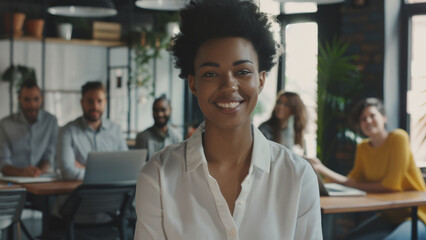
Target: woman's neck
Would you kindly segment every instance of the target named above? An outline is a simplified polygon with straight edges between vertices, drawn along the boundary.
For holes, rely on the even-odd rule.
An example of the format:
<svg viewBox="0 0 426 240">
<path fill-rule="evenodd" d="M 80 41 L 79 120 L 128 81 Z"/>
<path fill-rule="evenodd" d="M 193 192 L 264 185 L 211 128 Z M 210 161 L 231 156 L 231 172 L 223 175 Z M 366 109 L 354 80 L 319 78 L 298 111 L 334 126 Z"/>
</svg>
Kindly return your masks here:
<svg viewBox="0 0 426 240">
<path fill-rule="evenodd" d="M 288 124 L 288 118 L 284 120 L 279 120 L 280 124 L 280 129 L 284 129 L 287 128 Z"/>
<path fill-rule="evenodd" d="M 218 164 L 230 166 L 243 165 L 246 161 L 250 160 L 248 156 L 251 156 L 253 141 L 253 139 L 250 122 L 248 125 L 240 127 L 236 129 L 219 129 L 214 126 L 206 124 L 205 131 L 203 137 L 203 147 L 206 158 L 209 164 Z"/>
<path fill-rule="evenodd" d="M 370 137 L 371 145 L 374 147 L 378 147 L 384 144 L 385 141 L 389 134 L 386 130 L 384 130 Z"/>
</svg>

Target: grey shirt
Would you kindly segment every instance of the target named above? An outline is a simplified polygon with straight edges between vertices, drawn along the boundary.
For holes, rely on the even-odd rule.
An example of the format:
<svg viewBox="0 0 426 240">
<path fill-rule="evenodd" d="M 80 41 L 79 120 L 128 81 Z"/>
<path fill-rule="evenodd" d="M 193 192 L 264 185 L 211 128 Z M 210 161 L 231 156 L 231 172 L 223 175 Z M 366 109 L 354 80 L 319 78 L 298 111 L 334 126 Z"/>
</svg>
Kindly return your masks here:
<svg viewBox="0 0 426 240">
<path fill-rule="evenodd" d="M 22 112 L 19 112 L 11 115 L 0 120 L 0 170 L 6 165 L 10 165 L 17 167 L 24 168 L 28 166 L 36 166 L 41 161 L 48 161 L 52 166 L 55 156 L 56 144 L 58 129 L 57 121 L 56 117 L 49 113 L 42 110 L 40 110 L 38 114 L 36 122 L 32 124 L 29 123 Z"/>
<path fill-rule="evenodd" d="M 183 139 L 182 135 L 178 132 L 178 130 L 173 127 L 169 125 L 166 134 L 161 133 L 155 126 L 153 126 L 136 135 L 136 143 L 135 148 L 148 149 L 147 160 L 148 160 L 157 152 L 163 148 L 169 145 L 176 143 L 181 142 Z"/>
<path fill-rule="evenodd" d="M 97 131 L 90 128 L 87 122 L 83 117 L 80 117 L 75 120 L 68 123 L 59 132 L 57 155 L 58 168 L 60 168 L 63 179 L 68 180 L 82 180 L 84 176 L 85 170 L 76 167 L 75 162 L 76 161 L 82 165 L 86 165 L 87 157 L 90 151 L 123 151 L 128 150 L 125 140 L 119 125 L 112 122 L 107 119 L 103 119 L 99 130 Z"/>
</svg>

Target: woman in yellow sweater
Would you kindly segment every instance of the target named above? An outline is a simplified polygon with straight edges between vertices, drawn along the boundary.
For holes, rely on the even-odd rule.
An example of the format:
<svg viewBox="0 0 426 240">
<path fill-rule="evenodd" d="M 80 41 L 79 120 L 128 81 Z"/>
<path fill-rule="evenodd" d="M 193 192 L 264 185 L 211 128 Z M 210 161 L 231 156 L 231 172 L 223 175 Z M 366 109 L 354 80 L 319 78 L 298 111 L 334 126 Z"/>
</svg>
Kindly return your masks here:
<svg viewBox="0 0 426 240">
<path fill-rule="evenodd" d="M 312 165 L 316 171 L 332 182 L 338 183 L 363 190 L 367 192 L 379 193 L 417 190 L 418 191 L 426 191 L 426 187 L 419 168 L 415 164 L 412 153 L 410 149 L 408 133 L 401 129 L 397 129 L 389 133 L 385 127 L 387 120 L 382 102 L 375 98 L 367 98 L 359 103 L 354 110 L 354 119 L 358 124 L 364 135 L 368 137 L 357 146 L 354 166 L 350 173 L 346 176 L 341 175 L 327 168 L 317 159 L 309 159 Z M 387 211 L 375 216 L 363 223 L 352 232 L 349 237 L 352 239 L 409 239 L 411 235 L 411 221 L 408 219 L 410 215 L 409 209 L 397 210 Z M 426 239 L 426 207 L 418 207 L 418 239 Z"/>
</svg>

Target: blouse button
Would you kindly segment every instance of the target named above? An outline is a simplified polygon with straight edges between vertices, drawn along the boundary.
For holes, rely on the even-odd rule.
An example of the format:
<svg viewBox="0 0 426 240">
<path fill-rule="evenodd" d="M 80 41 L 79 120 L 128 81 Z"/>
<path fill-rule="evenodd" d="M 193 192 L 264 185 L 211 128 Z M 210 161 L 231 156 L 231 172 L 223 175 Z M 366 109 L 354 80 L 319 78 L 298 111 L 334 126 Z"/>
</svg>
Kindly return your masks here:
<svg viewBox="0 0 426 240">
<path fill-rule="evenodd" d="M 236 234 L 236 230 L 234 229 L 229 232 L 229 233 L 231 236 L 235 236 Z"/>
</svg>

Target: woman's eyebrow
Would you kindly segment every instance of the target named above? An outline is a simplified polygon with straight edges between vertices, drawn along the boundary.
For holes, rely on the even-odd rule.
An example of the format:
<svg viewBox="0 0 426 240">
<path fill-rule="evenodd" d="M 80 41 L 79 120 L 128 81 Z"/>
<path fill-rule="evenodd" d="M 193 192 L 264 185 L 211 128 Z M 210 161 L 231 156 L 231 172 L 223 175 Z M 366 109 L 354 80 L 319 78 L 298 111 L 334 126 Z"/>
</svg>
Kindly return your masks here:
<svg viewBox="0 0 426 240">
<path fill-rule="evenodd" d="M 235 61 L 233 64 L 233 66 L 239 65 L 240 64 L 249 63 L 254 64 L 252 61 L 248 60 L 237 60 L 239 61 Z"/>
<path fill-rule="evenodd" d="M 219 67 L 221 66 L 217 63 L 211 62 L 206 62 L 202 64 L 198 67 L 212 66 L 210 67 Z"/>
</svg>

